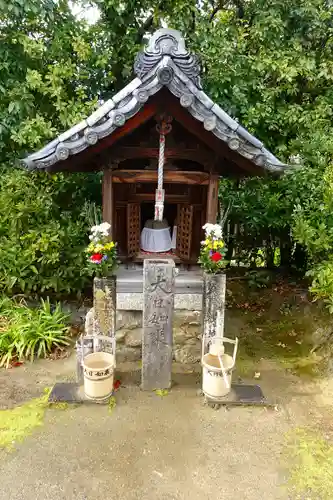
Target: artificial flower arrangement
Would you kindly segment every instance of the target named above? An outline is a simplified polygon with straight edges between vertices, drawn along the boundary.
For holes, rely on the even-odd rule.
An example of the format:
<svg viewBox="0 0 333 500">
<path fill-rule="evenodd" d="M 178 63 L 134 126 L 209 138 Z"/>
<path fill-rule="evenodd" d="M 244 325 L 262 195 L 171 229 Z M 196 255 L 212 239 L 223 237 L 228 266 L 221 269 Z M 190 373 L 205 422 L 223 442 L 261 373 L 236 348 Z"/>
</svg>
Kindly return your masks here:
<svg viewBox="0 0 333 500">
<path fill-rule="evenodd" d="M 115 242 L 109 240 L 109 233 L 111 226 L 108 222 L 104 222 L 91 228 L 91 233 L 89 237 L 90 243 L 86 250 L 90 267 L 94 270 L 97 276 L 101 277 L 105 277 L 114 270 L 118 263 L 117 258 L 117 247 Z"/>
<path fill-rule="evenodd" d="M 201 266 L 205 272 L 212 274 L 216 274 L 220 272 L 225 267 L 226 263 L 224 259 L 226 252 L 225 244 L 222 235 L 222 229 L 220 225 L 207 223 L 203 227 L 205 234 L 205 240 L 201 242 L 201 250 L 198 262 Z"/>
</svg>

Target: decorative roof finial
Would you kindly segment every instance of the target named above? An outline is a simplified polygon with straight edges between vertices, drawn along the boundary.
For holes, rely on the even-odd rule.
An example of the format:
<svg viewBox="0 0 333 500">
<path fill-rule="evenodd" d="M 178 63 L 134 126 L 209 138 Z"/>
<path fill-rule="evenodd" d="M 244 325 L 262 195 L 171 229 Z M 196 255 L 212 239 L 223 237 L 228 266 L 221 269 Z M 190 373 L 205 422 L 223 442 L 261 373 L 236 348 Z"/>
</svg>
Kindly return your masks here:
<svg viewBox="0 0 333 500">
<path fill-rule="evenodd" d="M 164 56 L 169 56 L 172 60 L 181 70 L 195 85 L 201 89 L 200 72 L 201 69 L 198 57 L 194 54 L 192 54 L 186 49 L 184 39 L 179 31 L 167 28 L 161 28 L 152 35 L 148 41 L 148 43 L 143 52 L 138 53 L 134 65 L 134 70 L 137 76 L 141 78 L 159 63 Z"/>
</svg>

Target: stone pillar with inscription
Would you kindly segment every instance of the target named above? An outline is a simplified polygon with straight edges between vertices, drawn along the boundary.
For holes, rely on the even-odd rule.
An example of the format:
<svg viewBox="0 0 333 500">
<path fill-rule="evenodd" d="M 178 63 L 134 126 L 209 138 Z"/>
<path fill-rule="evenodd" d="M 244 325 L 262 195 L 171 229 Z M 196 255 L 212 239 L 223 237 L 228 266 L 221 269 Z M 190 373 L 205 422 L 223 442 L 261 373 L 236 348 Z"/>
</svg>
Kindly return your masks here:
<svg viewBox="0 0 333 500">
<path fill-rule="evenodd" d="M 143 333 L 142 356 L 142 390 L 167 389 L 171 387 L 172 351 L 173 337 L 172 328 L 172 324 L 174 305 L 174 289 L 176 269 L 173 259 L 145 259 L 143 273 L 144 273 L 143 286 Z"/>
<path fill-rule="evenodd" d="M 77 383 L 83 383 L 83 360 L 85 356 L 93 352 L 98 351 L 109 352 L 111 345 L 113 354 L 115 354 L 116 307 L 116 276 L 111 276 L 107 278 L 94 278 L 93 287 L 93 308 L 86 314 L 85 332 L 76 343 L 77 359 Z M 107 336 L 111 341 L 107 341 Z"/>
<path fill-rule="evenodd" d="M 224 335 L 225 297 L 226 291 L 226 276 L 224 273 L 218 274 L 214 274 L 204 273 L 203 309 L 203 330 L 204 338 L 206 342 L 211 338 L 216 336 L 220 337 Z"/>
<path fill-rule="evenodd" d="M 115 337 L 116 321 L 116 276 L 111 276 L 107 278 L 94 278 L 93 294 L 94 316 L 94 327 L 93 325 L 94 335 L 101 335 L 107 337 Z"/>
</svg>

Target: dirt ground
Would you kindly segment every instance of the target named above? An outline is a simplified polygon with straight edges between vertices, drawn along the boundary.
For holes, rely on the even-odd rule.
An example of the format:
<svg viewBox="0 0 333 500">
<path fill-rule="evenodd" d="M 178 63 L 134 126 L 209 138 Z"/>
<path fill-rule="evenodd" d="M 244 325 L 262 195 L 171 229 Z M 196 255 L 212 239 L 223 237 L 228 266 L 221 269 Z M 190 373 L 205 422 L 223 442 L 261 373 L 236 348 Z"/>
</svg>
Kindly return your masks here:
<svg viewBox="0 0 333 500">
<path fill-rule="evenodd" d="M 315 429 L 329 442 L 333 442 L 333 381 L 332 370 L 313 377 L 318 366 L 323 367 L 322 359 L 309 354 L 324 332 L 331 336 L 330 321 L 319 328 L 321 318 L 305 299 L 303 290 L 296 294 L 278 286 L 273 293 L 260 291 L 253 297 L 236 290 L 228 290 L 228 306 L 226 321 L 226 335 L 240 337 L 240 348 L 234 382 L 240 376 L 243 382 L 259 383 L 266 397 L 278 405 L 276 409 L 236 407 L 216 411 L 204 405 L 202 396 L 198 395 L 201 385 L 200 366 L 173 365 L 174 386 L 167 396 L 143 392 L 139 389 L 140 367 L 138 363 L 118 366 L 116 376 L 122 383 L 116 395 L 116 406 L 110 413 L 105 405 L 85 405 L 64 410 L 47 409 L 43 426 L 38 428 L 12 451 L 0 451 L 0 500 L 128 500 L 243 500 L 332 499 L 330 485 L 325 495 L 296 494 L 285 486 L 294 463 L 285 453 L 286 437 L 301 428 Z M 42 394 L 45 387 L 51 387 L 55 382 L 74 380 L 75 354 L 67 358 L 55 361 L 45 360 L 8 370 L 0 370 L 0 409 L 12 408 Z M 260 380 L 254 380 L 254 372 L 260 373 Z"/>
<path fill-rule="evenodd" d="M 333 385 L 328 379 L 320 382 L 307 381 L 286 373 L 275 363 L 262 360 L 259 367 L 261 375 L 260 385 L 269 399 L 278 403 L 278 410 L 237 407 L 215 411 L 203 405 L 203 399 L 197 394 L 200 387 L 199 366 L 189 367 L 174 366 L 175 385 L 168 395 L 163 397 L 139 390 L 140 369 L 138 364 L 129 364 L 119 367 L 117 376 L 123 384 L 116 395 L 116 406 L 110 414 L 105 406 L 84 406 L 63 410 L 51 409 L 47 411 L 44 426 L 38 429 L 12 452 L 2 452 L 0 459 L 1 471 L 0 500 L 96 500 L 101 498 L 131 500 L 141 499 L 154 500 L 228 500 L 233 499 L 256 500 L 263 498 L 274 500 L 293 498 L 284 486 L 288 473 L 282 455 L 286 432 L 307 424 L 327 425 Z M 43 388 L 51 385 L 58 380 L 71 380 L 75 367 L 75 355 L 67 359 L 56 361 L 44 360 L 0 373 L 2 407 L 9 407 L 41 394 Z"/>
</svg>

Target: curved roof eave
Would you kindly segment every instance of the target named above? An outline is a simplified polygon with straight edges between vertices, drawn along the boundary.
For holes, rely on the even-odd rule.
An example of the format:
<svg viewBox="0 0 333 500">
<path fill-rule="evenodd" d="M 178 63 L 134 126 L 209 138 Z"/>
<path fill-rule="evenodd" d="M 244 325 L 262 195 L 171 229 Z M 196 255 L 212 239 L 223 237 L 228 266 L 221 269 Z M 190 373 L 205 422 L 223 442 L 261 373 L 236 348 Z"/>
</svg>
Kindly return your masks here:
<svg viewBox="0 0 333 500">
<path fill-rule="evenodd" d="M 117 128 L 121 127 L 143 107 L 150 97 L 157 93 L 162 87 L 167 87 L 171 93 L 178 98 L 182 107 L 186 108 L 191 115 L 202 123 L 205 130 L 209 131 L 226 144 L 231 149 L 265 170 L 270 172 L 281 173 L 288 169 L 288 165 L 284 164 L 265 148 L 262 142 L 252 135 L 203 92 L 200 81 L 200 67 L 198 59 L 193 55 L 186 51 L 184 41 L 179 31 L 168 29 L 160 29 L 152 36 L 144 52 L 138 54 L 135 66 L 137 77 L 133 80 L 112 98 L 104 103 L 87 118 L 60 135 L 39 151 L 28 156 L 23 161 L 27 169 L 47 169 L 53 165 L 94 145 L 100 140 L 112 134 Z"/>
</svg>

